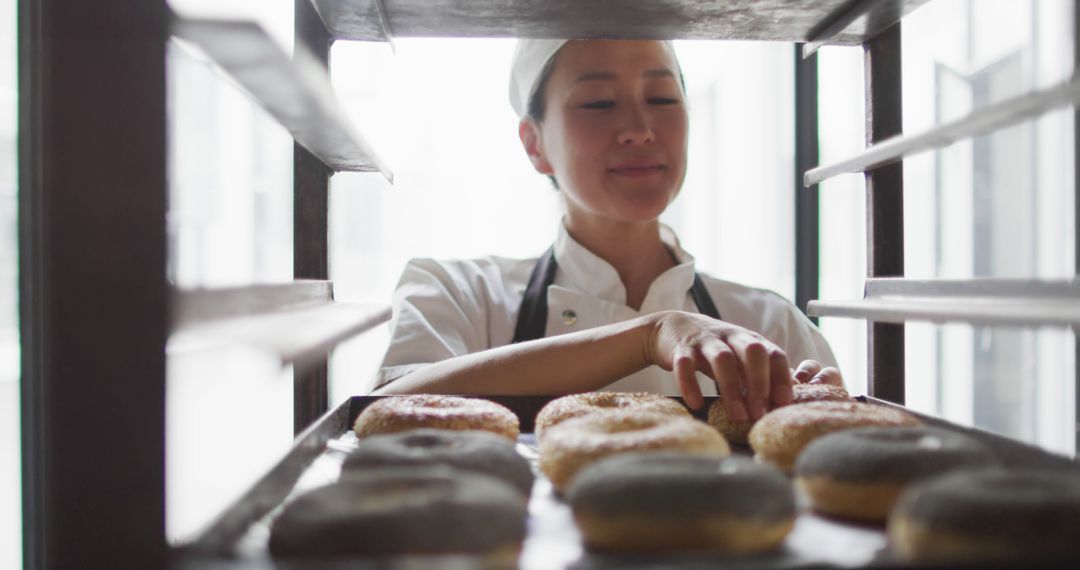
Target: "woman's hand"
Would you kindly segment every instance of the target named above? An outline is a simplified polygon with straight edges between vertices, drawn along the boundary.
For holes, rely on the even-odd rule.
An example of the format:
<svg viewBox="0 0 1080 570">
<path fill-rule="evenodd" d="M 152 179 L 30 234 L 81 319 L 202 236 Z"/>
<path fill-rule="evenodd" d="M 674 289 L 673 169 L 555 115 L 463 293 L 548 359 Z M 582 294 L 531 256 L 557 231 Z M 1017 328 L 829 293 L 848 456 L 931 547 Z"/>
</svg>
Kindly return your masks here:
<svg viewBox="0 0 1080 570">
<path fill-rule="evenodd" d="M 795 383 L 816 384 L 828 384 L 843 387 L 843 382 L 842 377 L 839 370 L 834 367 L 823 367 L 819 362 L 812 360 L 804 360 L 796 369 L 792 370 L 792 375 Z"/>
<path fill-rule="evenodd" d="M 701 315 L 677 311 L 657 313 L 645 350 L 648 362 L 674 372 L 685 400 L 691 408 L 698 409 L 705 403 L 695 376 L 696 371 L 703 372 L 716 382 L 730 418 L 736 422 L 756 420 L 772 408 L 791 403 L 793 375 L 786 355 L 780 348 L 758 333 Z"/>
</svg>

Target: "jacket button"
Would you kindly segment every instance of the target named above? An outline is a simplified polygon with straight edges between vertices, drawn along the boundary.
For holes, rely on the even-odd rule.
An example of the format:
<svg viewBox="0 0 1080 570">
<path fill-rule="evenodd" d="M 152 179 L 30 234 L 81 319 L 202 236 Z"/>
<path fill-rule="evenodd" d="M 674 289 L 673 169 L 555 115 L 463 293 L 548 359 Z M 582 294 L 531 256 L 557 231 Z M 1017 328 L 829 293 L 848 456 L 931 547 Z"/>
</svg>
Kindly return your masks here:
<svg viewBox="0 0 1080 570">
<path fill-rule="evenodd" d="M 576 312 L 570 309 L 566 309 L 561 314 L 564 324 L 568 325 L 572 325 L 577 322 L 577 317 Z"/>
</svg>

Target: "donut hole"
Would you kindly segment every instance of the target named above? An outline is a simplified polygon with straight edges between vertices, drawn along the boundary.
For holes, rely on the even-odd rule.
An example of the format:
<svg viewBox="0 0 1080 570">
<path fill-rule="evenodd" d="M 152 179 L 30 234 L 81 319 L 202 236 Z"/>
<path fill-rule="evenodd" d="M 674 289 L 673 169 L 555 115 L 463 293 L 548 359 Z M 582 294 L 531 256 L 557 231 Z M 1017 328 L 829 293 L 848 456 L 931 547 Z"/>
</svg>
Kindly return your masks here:
<svg viewBox="0 0 1080 570">
<path fill-rule="evenodd" d="M 1070 479 L 1061 479 L 1059 473 L 1015 473 L 1003 469 L 989 474 L 980 474 L 977 491 L 974 487 L 958 491 L 957 496 L 969 500 L 973 497 L 980 499 L 986 495 L 997 496 L 1002 503 L 1011 503 L 1009 507 L 1036 509 L 1061 497 L 1068 497 L 1075 503 L 1078 497 L 1078 485 L 1080 485 L 1080 474 Z M 1076 520 L 1080 520 L 1079 515 Z"/>
<path fill-rule="evenodd" d="M 446 448 L 456 446 L 456 443 L 445 438 L 428 433 L 421 433 L 419 434 L 410 434 L 405 437 L 402 442 L 406 447 L 424 450 L 428 450 L 436 448 Z"/>
<path fill-rule="evenodd" d="M 374 489 L 372 493 L 361 498 L 361 504 L 366 508 L 372 510 L 388 510 L 399 509 L 414 505 L 420 505 L 430 503 L 436 498 L 446 496 L 454 491 L 452 481 L 440 480 L 432 481 L 399 481 L 389 482 Z"/>
<path fill-rule="evenodd" d="M 654 428 L 658 425 L 660 425 L 659 422 L 646 420 L 639 423 L 633 422 L 626 424 L 614 426 L 613 432 L 617 433 L 619 432 L 640 431 Z"/>
<path fill-rule="evenodd" d="M 653 418 L 623 418 L 621 421 L 613 422 L 609 424 L 601 424 L 597 427 L 597 431 L 607 434 L 636 434 L 640 432 L 651 430 L 663 425 L 664 422 Z"/>
<path fill-rule="evenodd" d="M 615 395 L 603 394 L 597 394 L 592 403 L 593 407 L 606 408 L 622 408 L 628 405 L 626 399 Z"/>
<path fill-rule="evenodd" d="M 943 449 L 944 443 L 940 438 L 933 436 L 923 436 L 915 442 L 917 448 L 929 450 L 934 450 Z"/>
<path fill-rule="evenodd" d="M 434 400 L 423 405 L 420 409 L 425 409 L 440 410 L 461 408 L 466 406 L 468 404 L 457 399 L 448 399 L 442 400 Z"/>
<path fill-rule="evenodd" d="M 944 444 L 941 438 L 936 435 L 917 430 L 897 429 L 882 430 L 872 429 L 860 429 L 850 432 L 849 436 L 874 443 L 891 444 L 911 444 L 919 448 L 932 450 L 941 448 Z"/>
</svg>

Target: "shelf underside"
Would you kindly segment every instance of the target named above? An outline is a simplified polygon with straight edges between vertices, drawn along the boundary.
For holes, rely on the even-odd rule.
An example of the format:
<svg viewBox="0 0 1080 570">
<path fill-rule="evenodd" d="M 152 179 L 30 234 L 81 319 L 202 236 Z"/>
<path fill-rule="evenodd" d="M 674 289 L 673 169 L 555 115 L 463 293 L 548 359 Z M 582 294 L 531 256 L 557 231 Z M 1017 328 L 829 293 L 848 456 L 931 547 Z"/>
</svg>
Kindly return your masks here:
<svg viewBox="0 0 1080 570">
<path fill-rule="evenodd" d="M 247 347 L 275 357 L 282 365 L 290 364 L 301 368 L 322 361 L 338 344 L 388 321 L 392 315 L 390 305 L 382 303 L 351 303 L 334 301 L 330 282 L 298 281 L 293 283 L 221 289 L 177 291 L 174 295 L 173 310 L 173 328 L 168 347 L 170 354 L 181 354 L 229 346 Z"/>
<path fill-rule="evenodd" d="M 312 0 L 332 35 L 339 39 L 382 41 L 395 37 L 502 37 L 559 38 L 713 39 L 800 42 L 816 40 L 825 32 L 829 44 L 855 45 L 875 36 L 927 0 L 821 0 L 810 2 L 795 2 L 788 0 L 338 0 Z M 867 11 L 833 36 L 828 25 L 844 20 L 845 14 Z M 384 19 L 380 19 L 380 6 L 385 8 Z M 389 29 L 384 32 L 382 20 Z"/>
<path fill-rule="evenodd" d="M 363 138 L 350 127 L 351 122 L 337 100 L 326 69 L 311 53 L 299 46 L 294 46 L 295 54 L 291 58 L 262 27 L 255 23 L 246 21 L 199 19 L 175 17 L 172 30 L 179 37 L 197 46 L 245 90 L 304 147 L 334 171 L 380 172 L 392 181 L 392 174 Z"/>
</svg>

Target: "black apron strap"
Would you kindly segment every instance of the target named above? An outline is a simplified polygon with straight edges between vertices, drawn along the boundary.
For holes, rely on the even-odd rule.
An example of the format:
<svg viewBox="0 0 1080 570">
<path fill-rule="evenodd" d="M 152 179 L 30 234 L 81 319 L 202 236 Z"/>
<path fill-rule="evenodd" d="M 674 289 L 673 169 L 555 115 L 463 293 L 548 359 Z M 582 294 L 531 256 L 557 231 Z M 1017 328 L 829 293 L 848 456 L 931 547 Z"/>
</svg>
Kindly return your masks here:
<svg viewBox="0 0 1080 570">
<path fill-rule="evenodd" d="M 529 279 L 520 308 L 512 344 L 545 337 L 548 312 L 547 297 L 547 288 L 554 283 L 557 267 L 553 246 L 540 258 Z"/>
<path fill-rule="evenodd" d="M 541 257 L 531 273 L 523 298 L 515 328 L 515 332 L 512 343 L 516 343 L 545 338 L 548 313 L 547 288 L 554 283 L 557 267 L 553 246 Z M 689 291 L 700 313 L 720 321 L 721 316 L 712 298 L 699 275 L 695 274 L 693 285 Z"/>
<path fill-rule="evenodd" d="M 699 275 L 695 273 L 693 285 L 690 290 L 693 299 L 700 313 L 717 320 L 721 320 L 721 316 L 712 298 Z"/>
</svg>

